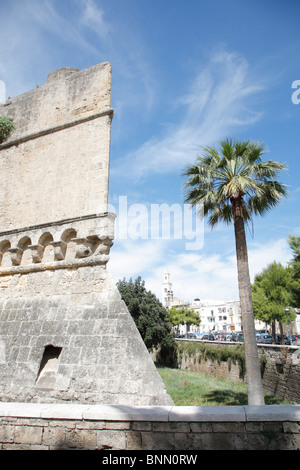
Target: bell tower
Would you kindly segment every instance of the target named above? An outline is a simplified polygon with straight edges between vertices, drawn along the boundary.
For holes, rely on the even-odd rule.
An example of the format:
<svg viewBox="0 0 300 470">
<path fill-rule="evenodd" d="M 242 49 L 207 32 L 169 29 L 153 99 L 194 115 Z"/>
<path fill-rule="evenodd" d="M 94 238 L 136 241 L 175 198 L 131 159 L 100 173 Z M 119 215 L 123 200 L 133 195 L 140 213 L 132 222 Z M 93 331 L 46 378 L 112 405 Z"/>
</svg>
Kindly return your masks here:
<svg viewBox="0 0 300 470">
<path fill-rule="evenodd" d="M 170 280 L 170 274 L 168 270 L 166 270 L 163 274 L 163 305 L 167 308 L 169 308 L 170 304 L 173 300 L 173 295 L 172 284 Z"/>
</svg>

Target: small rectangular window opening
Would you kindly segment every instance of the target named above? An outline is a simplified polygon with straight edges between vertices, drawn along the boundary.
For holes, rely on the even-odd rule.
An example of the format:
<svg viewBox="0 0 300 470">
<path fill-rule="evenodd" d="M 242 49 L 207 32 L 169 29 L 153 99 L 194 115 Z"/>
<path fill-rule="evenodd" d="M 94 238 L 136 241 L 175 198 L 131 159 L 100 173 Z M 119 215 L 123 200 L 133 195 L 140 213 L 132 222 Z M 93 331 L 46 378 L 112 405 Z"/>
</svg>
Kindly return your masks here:
<svg viewBox="0 0 300 470">
<path fill-rule="evenodd" d="M 276 366 L 276 370 L 278 374 L 282 374 L 284 373 L 284 369 L 283 364 L 277 363 Z"/>
<path fill-rule="evenodd" d="M 56 375 L 59 363 L 59 359 L 62 349 L 61 347 L 55 347 L 52 345 L 47 345 L 45 348 L 37 378 L 36 382 L 36 386 L 41 389 L 47 389 L 45 390 L 53 389 L 55 385 Z"/>
</svg>

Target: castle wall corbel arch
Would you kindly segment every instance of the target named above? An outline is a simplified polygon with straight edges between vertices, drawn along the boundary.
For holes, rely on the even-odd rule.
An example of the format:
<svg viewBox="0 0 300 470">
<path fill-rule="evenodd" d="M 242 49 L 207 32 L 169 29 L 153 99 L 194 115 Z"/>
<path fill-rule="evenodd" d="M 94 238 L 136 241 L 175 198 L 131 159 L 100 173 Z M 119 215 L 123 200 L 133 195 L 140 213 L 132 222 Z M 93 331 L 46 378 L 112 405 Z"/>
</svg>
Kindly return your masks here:
<svg viewBox="0 0 300 470">
<path fill-rule="evenodd" d="M 76 249 L 76 244 L 73 240 L 77 238 L 77 232 L 74 228 L 70 227 L 69 227 L 62 232 L 60 237 L 61 243 L 60 247 L 61 245 L 60 251 L 65 254 L 64 255 L 64 259 L 69 260 L 67 259 L 71 259 L 75 257 Z"/>
<path fill-rule="evenodd" d="M 11 249 L 12 257 L 12 265 L 17 265 L 17 266 L 21 264 L 30 264 L 32 261 L 31 251 L 29 247 L 31 246 L 32 242 L 30 237 L 26 235 L 22 237 L 21 237 L 16 244 L 16 246 L 13 250 L 13 252 Z"/>
<path fill-rule="evenodd" d="M 48 231 L 43 233 L 40 237 L 38 241 L 38 250 L 40 253 L 41 257 L 41 261 L 45 262 L 49 262 L 53 261 L 54 257 L 54 249 L 52 243 L 54 241 L 52 233 Z"/>
<path fill-rule="evenodd" d="M 0 243 L 0 266 L 4 265 L 5 266 L 9 266 L 11 265 L 10 258 L 9 249 L 11 248 L 11 244 L 9 240 L 2 240 Z"/>
<path fill-rule="evenodd" d="M 49 245 L 54 240 L 53 236 L 51 232 L 47 231 L 48 232 L 44 232 L 40 237 L 38 241 L 38 244 L 45 247 Z"/>
<path fill-rule="evenodd" d="M 60 238 L 63 242 L 68 243 L 72 239 L 77 237 L 77 231 L 73 228 L 68 228 L 63 230 L 60 236 Z"/>
<path fill-rule="evenodd" d="M 0 275 L 35 272 L 50 269 L 50 270 L 98 264 L 105 266 L 109 258 L 109 251 L 112 244 L 113 234 L 114 214 L 103 213 L 74 219 L 69 219 L 41 225 L 27 227 L 23 229 L 16 229 L 0 233 Z"/>
<path fill-rule="evenodd" d="M 18 241 L 17 246 L 17 247 L 23 250 L 23 251 L 27 249 L 32 243 L 31 238 L 28 236 L 24 236 Z"/>
</svg>

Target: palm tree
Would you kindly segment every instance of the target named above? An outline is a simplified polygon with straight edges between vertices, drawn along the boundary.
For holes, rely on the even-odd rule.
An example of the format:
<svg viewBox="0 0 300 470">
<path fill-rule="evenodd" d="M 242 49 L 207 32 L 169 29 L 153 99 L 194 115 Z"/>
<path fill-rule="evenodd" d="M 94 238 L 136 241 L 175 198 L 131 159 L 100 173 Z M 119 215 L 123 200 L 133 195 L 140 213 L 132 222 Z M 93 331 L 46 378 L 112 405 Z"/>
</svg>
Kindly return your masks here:
<svg viewBox="0 0 300 470">
<path fill-rule="evenodd" d="M 187 167 L 183 173 L 186 178 L 185 191 L 185 201 L 194 206 L 200 204 L 204 211 L 204 216 L 209 215 L 208 222 L 212 228 L 221 221 L 227 224 L 233 222 L 234 226 L 236 250 L 239 291 L 244 340 L 248 398 L 248 405 L 264 405 L 264 399 L 255 331 L 249 270 L 245 228 L 245 224 L 252 220 L 253 215 L 262 215 L 277 205 L 282 196 L 286 196 L 287 192 L 284 185 L 275 180 L 277 173 L 286 168 L 282 163 L 271 161 L 263 162 L 261 158 L 265 151 L 265 144 L 248 141 L 242 142 L 227 139 L 220 142 L 220 153 L 216 147 L 207 147 L 203 149 L 204 155 L 197 157 L 195 164 Z"/>
</svg>

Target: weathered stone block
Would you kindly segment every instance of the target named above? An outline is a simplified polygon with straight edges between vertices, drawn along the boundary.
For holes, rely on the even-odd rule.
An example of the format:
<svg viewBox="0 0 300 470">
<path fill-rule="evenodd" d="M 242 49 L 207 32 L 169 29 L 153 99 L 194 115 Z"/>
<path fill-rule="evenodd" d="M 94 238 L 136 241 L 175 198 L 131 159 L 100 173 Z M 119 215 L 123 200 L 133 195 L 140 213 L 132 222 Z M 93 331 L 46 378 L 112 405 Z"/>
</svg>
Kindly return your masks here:
<svg viewBox="0 0 300 470">
<path fill-rule="evenodd" d="M 15 429 L 15 435 L 14 439 L 15 443 L 26 444 L 30 444 L 32 445 L 37 444 L 41 444 L 42 440 L 42 433 L 43 429 L 41 427 L 31 426 L 16 426 Z"/>
<path fill-rule="evenodd" d="M 97 447 L 100 451 L 102 449 L 121 450 L 125 450 L 126 448 L 126 436 L 125 431 L 121 432 L 113 430 L 99 430 L 101 431 L 97 431 Z"/>
<path fill-rule="evenodd" d="M 2 424 L 0 421 L 0 442 L 3 443 L 9 443 L 14 442 L 14 426 L 6 424 Z"/>
</svg>

